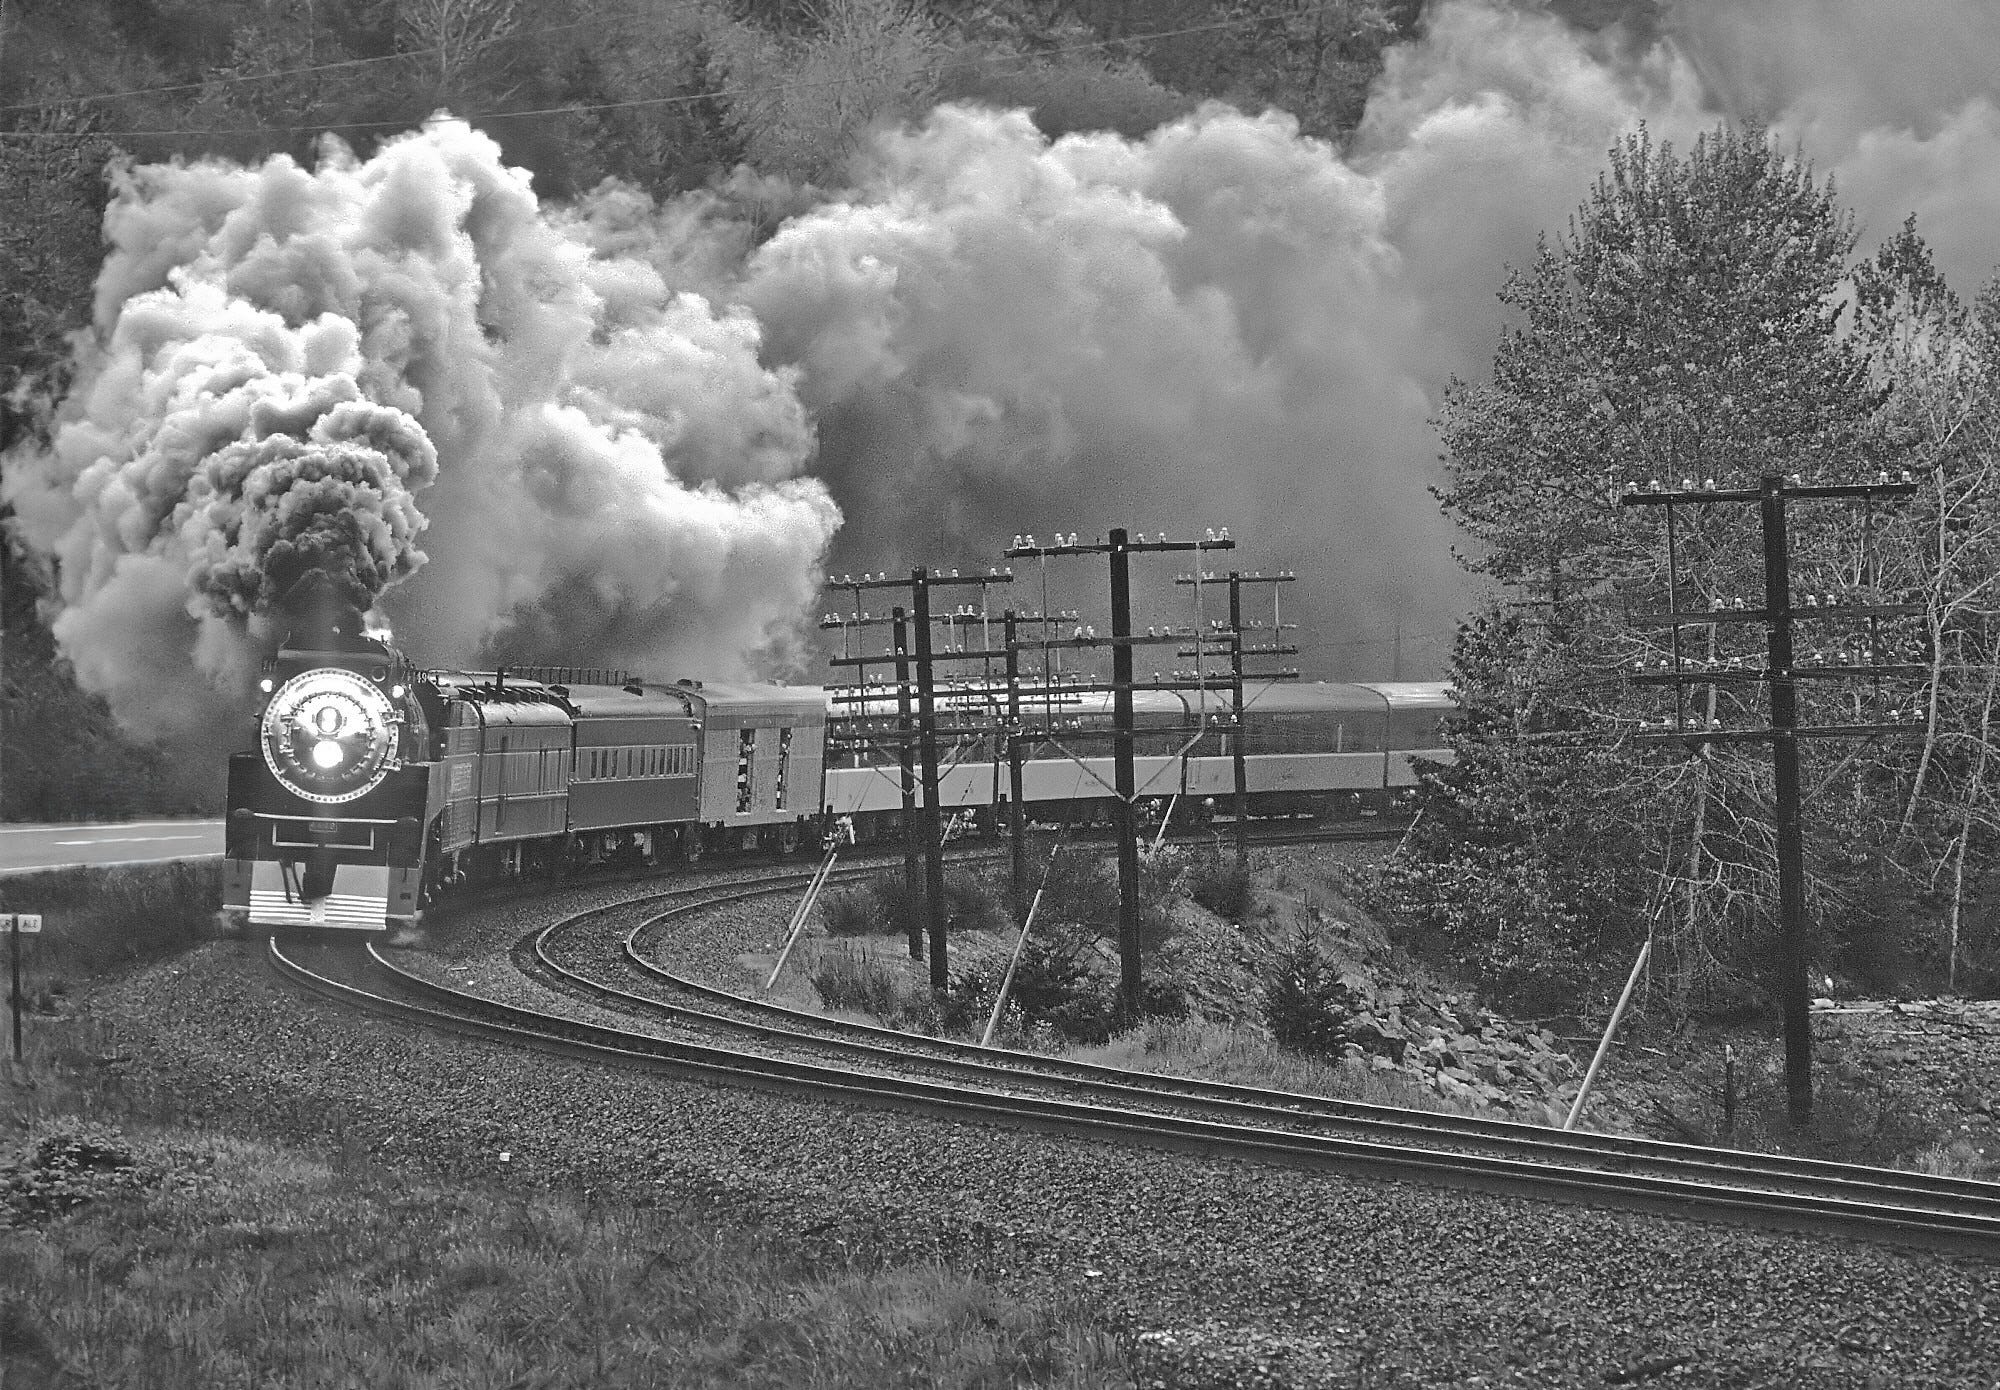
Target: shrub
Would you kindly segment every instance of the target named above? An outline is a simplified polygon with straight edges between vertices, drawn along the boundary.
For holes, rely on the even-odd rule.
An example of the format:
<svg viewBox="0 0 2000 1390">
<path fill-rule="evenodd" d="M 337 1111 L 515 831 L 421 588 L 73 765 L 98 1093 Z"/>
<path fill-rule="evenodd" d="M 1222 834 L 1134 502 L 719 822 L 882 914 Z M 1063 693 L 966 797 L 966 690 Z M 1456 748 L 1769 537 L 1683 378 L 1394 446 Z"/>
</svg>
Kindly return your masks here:
<svg viewBox="0 0 2000 1390">
<path fill-rule="evenodd" d="M 977 970 L 969 968 L 951 972 L 943 989 L 913 994 L 893 1019 L 894 1027 L 941 1037 L 973 1037 L 983 1029 L 997 990 L 997 980 Z"/>
<path fill-rule="evenodd" d="M 1031 1018 L 1042 1017 L 1067 1002 L 1085 987 L 1091 973 L 1084 955 L 1092 940 L 1073 930 L 1059 935 L 1031 937 L 1022 949 L 1009 997 Z"/>
<path fill-rule="evenodd" d="M 1044 869 L 1039 886 L 1043 896 L 1036 928 L 1066 926 L 1085 929 L 1094 934 L 1115 933 L 1119 910 L 1119 891 L 1115 872 L 1092 847 L 1070 845 L 1043 859 Z"/>
<path fill-rule="evenodd" d="M 1331 1052 L 1343 1042 L 1350 1013 L 1349 996 L 1312 930 L 1296 930 L 1278 949 L 1263 989 L 1263 1015 L 1275 1041 L 1285 1046 L 1305 1051 Z"/>
<path fill-rule="evenodd" d="M 1071 993 L 1059 1004 L 1047 1011 L 1040 1019 L 1061 1035 L 1079 1042 L 1096 1045 L 1107 1042 L 1120 1024 L 1120 1010 L 1115 983 L 1110 980 L 1093 976 Z"/>
<path fill-rule="evenodd" d="M 948 923 L 951 931 L 1000 930 L 1007 926 L 1011 916 L 1002 900 L 1002 896 L 989 881 L 975 875 L 963 873 L 948 873 L 944 885 Z"/>
<path fill-rule="evenodd" d="M 920 931 L 929 927 L 922 892 L 911 895 L 900 870 L 880 875 L 864 887 L 833 894 L 823 900 L 820 917 L 830 937 L 907 934 L 913 925 Z M 989 883 L 975 875 L 951 871 L 944 880 L 947 928 L 952 932 L 1001 929 L 1010 917 L 1000 897 Z"/>
<path fill-rule="evenodd" d="M 1195 902 L 1229 922 L 1240 923 L 1250 914 L 1254 901 L 1253 879 L 1249 867 L 1211 851 L 1197 858 L 1191 867 L 1188 891 Z"/>
<path fill-rule="evenodd" d="M 890 914 L 884 910 L 879 898 L 870 888 L 864 887 L 827 894 L 819 905 L 821 922 L 830 937 L 855 937 L 893 932 L 895 924 Z"/>
<path fill-rule="evenodd" d="M 40 1217 L 60 1215 L 91 1200 L 130 1191 L 149 1179 L 122 1133 L 105 1125 L 66 1119 L 33 1143 L 20 1160 L 0 1167 L 0 1225 L 13 1224 Z"/>
<path fill-rule="evenodd" d="M 901 972 L 886 965 L 868 953 L 843 946 L 820 952 L 807 975 L 826 1006 L 834 1008 L 851 1008 L 880 1017 L 893 1013 L 901 1002 L 903 991 Z"/>
</svg>

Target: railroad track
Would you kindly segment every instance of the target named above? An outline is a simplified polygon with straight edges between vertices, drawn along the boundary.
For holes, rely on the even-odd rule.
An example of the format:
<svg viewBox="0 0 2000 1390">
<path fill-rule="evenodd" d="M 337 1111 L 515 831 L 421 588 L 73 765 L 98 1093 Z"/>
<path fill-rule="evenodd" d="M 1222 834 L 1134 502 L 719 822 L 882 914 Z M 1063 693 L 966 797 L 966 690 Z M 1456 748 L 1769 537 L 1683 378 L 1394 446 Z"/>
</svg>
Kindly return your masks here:
<svg viewBox="0 0 2000 1390">
<path fill-rule="evenodd" d="M 523 939 L 515 961 L 553 988 L 613 1010 L 632 1023 L 606 1024 L 487 999 L 412 974 L 369 946 L 271 943 L 273 964 L 300 985 L 389 1017 L 698 1079 L 1079 1136 L 1358 1175 L 1885 1241 L 1990 1256 L 2000 1252 L 2000 1185 L 1752 1153 L 1727 1153 L 1656 1141 L 1577 1133 L 1133 1072 L 916 1036 L 804 1014 L 675 976 L 652 961 L 650 942 L 685 914 L 733 901 L 794 891 L 807 881 L 803 873 L 745 883 L 684 887 L 637 906 L 658 907 L 635 926 L 606 927 L 633 903 L 567 918 Z M 602 978 L 608 960 L 620 982 Z"/>
</svg>

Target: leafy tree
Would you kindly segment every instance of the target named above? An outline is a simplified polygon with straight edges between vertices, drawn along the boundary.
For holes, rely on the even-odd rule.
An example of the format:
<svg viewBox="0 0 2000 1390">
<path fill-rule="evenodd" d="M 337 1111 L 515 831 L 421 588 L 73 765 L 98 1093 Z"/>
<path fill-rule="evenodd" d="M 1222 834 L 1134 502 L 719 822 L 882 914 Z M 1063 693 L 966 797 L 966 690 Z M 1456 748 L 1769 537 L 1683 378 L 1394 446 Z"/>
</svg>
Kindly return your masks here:
<svg viewBox="0 0 2000 1390">
<path fill-rule="evenodd" d="M 1535 651 L 1538 635 L 1518 612 L 1489 611 L 1470 622 L 1458 636 L 1455 673 L 1464 711 L 1451 736 L 1456 761 L 1424 769 L 1423 812 L 1381 878 L 1402 907 L 1463 946 L 1469 963 L 1524 1004 L 1554 1013 L 1572 1005 L 1593 955 L 1644 902 L 1643 850 L 1618 790 L 1631 779 L 1615 743 L 1603 738 L 1571 696 L 1568 666 L 1559 650 Z"/>
<path fill-rule="evenodd" d="M 1780 152 L 1765 132 L 1719 129 L 1700 138 L 1684 159 L 1643 130 L 1621 141 L 1565 237 L 1543 241 L 1530 268 L 1510 274 L 1500 297 L 1524 317 L 1498 347 L 1491 385 L 1452 384 L 1439 423 L 1448 451 L 1443 506 L 1479 544 L 1468 567 L 1559 606 L 1627 574 L 1650 578 L 1655 536 L 1615 505 L 1629 479 L 1712 479 L 1736 487 L 1767 473 L 1847 478 L 1861 461 L 1869 420 L 1879 400 L 1865 355 L 1839 332 L 1839 299 L 1854 238 L 1851 222 L 1805 164 Z M 1738 538 L 1719 516 L 1711 550 L 1734 555 Z"/>
<path fill-rule="evenodd" d="M 741 138 L 750 163 L 760 172 L 811 181 L 825 177 L 859 148 L 863 136 L 877 123 L 916 115 L 936 88 L 937 72 L 948 53 L 940 29 L 922 8 L 905 0 L 828 0 L 812 33 L 773 32 L 742 24 L 716 26 L 709 41 L 728 82 L 721 95 L 731 126 Z"/>
<path fill-rule="evenodd" d="M 1439 420 L 1450 483 L 1438 496 L 1474 542 L 1465 563 L 1517 595 L 1540 628 L 1533 642 L 1490 621 L 1466 630 L 1453 669 L 1471 715 L 1453 741 L 1464 763 L 1426 788 L 1426 819 L 1484 828 L 1462 852 L 1426 836 L 1401 880 L 1410 901 L 1429 912 L 1454 894 L 1469 905 L 1441 924 L 1485 942 L 1491 968 L 1535 972 L 1551 988 L 1597 943 L 1626 939 L 1645 919 L 1659 930 L 1668 985 L 1682 1005 L 1737 989 L 1759 958 L 1774 894 L 1768 757 L 1754 743 L 1636 744 L 1635 728 L 1669 713 L 1684 727 L 1763 725 L 1760 682 L 1711 683 L 1694 696 L 1655 695 L 1617 677 L 1675 657 L 1723 667 L 1761 665 L 1762 626 L 1721 624 L 1671 637 L 1628 621 L 1634 611 L 1762 605 L 1756 508 L 1726 505 L 1676 508 L 1676 574 L 1666 575 L 1662 509 L 1617 506 L 1632 479 L 1750 489 L 1765 474 L 1847 481 L 1889 459 L 1890 445 L 1875 421 L 1886 394 L 1864 347 L 1840 329 L 1854 233 L 1829 188 L 1761 131 L 1719 128 L 1681 155 L 1643 130 L 1623 140 L 1563 236 L 1543 241 L 1531 266 L 1510 275 L 1500 297 L 1521 316 L 1500 343 L 1490 384 L 1452 383 Z M 1796 507 L 1793 546 L 1800 579 L 1875 598 L 1881 577 L 1844 514 L 1817 520 Z M 1842 884 L 1822 873 L 1812 883 L 1822 918 L 1841 900 Z M 1510 957 L 1496 951 L 1503 921 L 1528 948 Z M 1807 719 L 1833 714 L 1838 692 L 1812 695 Z M 1860 819 L 1880 824 L 1880 798 Z"/>
<path fill-rule="evenodd" d="M 1275 106 L 1293 114 L 1307 134 L 1335 138 L 1357 124 L 1387 44 L 1408 31 L 1415 18 L 1384 0 L 1077 0 L 1054 8 L 1103 40 L 1119 41 L 1113 53 L 1125 61 L 1139 63 L 1164 87 L 1193 96 L 1220 99 L 1250 107 Z"/>
<path fill-rule="evenodd" d="M 495 91 L 489 77 L 495 66 L 495 49 L 521 26 L 516 0 L 403 0 L 399 10 L 401 36 L 408 50 L 420 56 L 433 101 L 448 106 L 463 101 L 476 85 L 488 92 Z M 503 86 L 496 94 L 504 97 L 508 91 Z"/>
<path fill-rule="evenodd" d="M 951 15 L 955 45 L 950 61 L 940 71 L 937 95 L 942 100 L 963 100 L 1001 107 L 1027 107 L 1040 130 L 1053 138 L 1078 130 L 1112 130 L 1134 139 L 1187 112 L 1195 103 L 1189 95 L 1157 80 L 1139 58 L 1104 48 L 1093 30 L 1072 16 L 1034 12 L 1020 4 L 980 4 Z"/>
<path fill-rule="evenodd" d="M 68 356 L 67 337 L 88 322 L 92 284 L 102 255 L 99 228 L 108 192 L 103 173 L 113 151 L 91 131 L 91 121 L 74 110 L 58 107 L 36 115 L 28 129 L 32 138 L 0 140 L 0 449 L 11 447 L 34 422 L 33 410 L 15 389 L 29 376 L 40 376 L 47 385 L 59 387 Z"/>
<path fill-rule="evenodd" d="M 1944 961 L 1948 982 L 1956 984 L 1968 913 L 1985 919 L 1974 953 L 1992 952 L 1990 913 L 1979 910 L 1992 886 L 1982 866 L 2000 844 L 2000 811 L 1993 782 L 2000 765 L 2000 728 L 1996 729 L 1996 695 L 2000 693 L 2000 407 L 2000 286 L 1990 286 L 1969 308 L 1944 284 L 1912 219 L 1855 273 L 1858 335 L 1871 348 L 1878 378 L 1889 391 L 1880 430 L 1920 483 L 1919 497 L 1886 520 L 1896 540 L 1882 586 L 1924 606 L 1920 629 L 1892 629 L 1881 637 L 1882 658 L 1925 663 L 1921 697 L 1909 711 L 1924 727 L 1913 753 L 1900 747 L 1862 749 L 1855 777 L 1889 782 L 1901 796 L 1883 860 L 1914 883 L 1921 901 L 1937 902 L 1945 918 Z M 1893 954 L 1884 942 L 1855 942 L 1869 958 Z M 1982 964 L 1981 975 L 1996 975 L 1997 959 Z"/>
</svg>

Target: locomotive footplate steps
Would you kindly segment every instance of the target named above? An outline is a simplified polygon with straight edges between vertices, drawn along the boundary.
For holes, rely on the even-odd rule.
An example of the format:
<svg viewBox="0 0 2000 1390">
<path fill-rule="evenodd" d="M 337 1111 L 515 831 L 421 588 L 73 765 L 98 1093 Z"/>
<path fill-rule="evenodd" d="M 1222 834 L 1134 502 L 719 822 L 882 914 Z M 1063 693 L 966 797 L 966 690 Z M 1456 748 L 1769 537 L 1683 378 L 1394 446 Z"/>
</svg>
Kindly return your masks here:
<svg viewBox="0 0 2000 1390">
<path fill-rule="evenodd" d="M 224 911 L 248 909 L 240 924 L 254 930 L 305 926 L 380 932 L 407 923 L 411 908 L 404 906 L 400 921 L 391 921 L 392 898 L 401 885 L 391 880 L 412 877 L 406 872 L 379 865 L 337 864 L 325 895 L 308 897 L 305 864 L 263 860 L 247 864 L 248 875 L 237 872 L 240 861 L 232 862 L 225 886 Z M 245 891 L 240 899 L 232 890 L 241 882 Z"/>
</svg>

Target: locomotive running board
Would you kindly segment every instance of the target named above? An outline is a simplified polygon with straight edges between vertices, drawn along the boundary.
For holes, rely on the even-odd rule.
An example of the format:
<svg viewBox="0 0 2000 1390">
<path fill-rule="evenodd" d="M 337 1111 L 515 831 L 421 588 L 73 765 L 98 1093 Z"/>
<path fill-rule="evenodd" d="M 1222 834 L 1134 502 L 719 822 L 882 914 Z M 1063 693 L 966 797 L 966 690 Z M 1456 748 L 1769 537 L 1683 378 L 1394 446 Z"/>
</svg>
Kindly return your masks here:
<svg viewBox="0 0 2000 1390">
<path fill-rule="evenodd" d="M 386 866 L 344 864 L 337 866 L 333 892 L 321 901 L 309 903 L 298 897 L 296 871 L 288 888 L 282 863 L 259 860 L 254 865 L 250 895 L 250 926 L 254 928 L 305 927 L 383 932 L 388 929 L 389 870 Z"/>
</svg>

